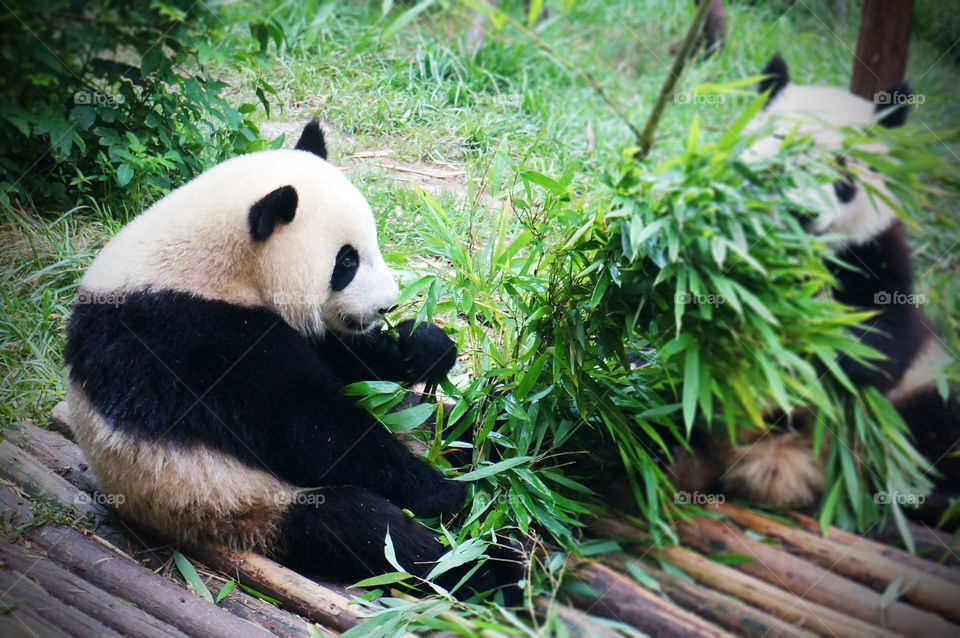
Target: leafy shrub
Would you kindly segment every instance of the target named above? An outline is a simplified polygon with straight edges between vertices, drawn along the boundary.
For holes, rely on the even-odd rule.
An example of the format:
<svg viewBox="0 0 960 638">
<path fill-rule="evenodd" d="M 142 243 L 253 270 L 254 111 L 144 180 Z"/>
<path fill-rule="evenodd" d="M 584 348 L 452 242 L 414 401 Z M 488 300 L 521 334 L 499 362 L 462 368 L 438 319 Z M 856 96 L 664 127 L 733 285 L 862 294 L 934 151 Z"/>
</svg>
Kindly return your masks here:
<svg viewBox="0 0 960 638">
<path fill-rule="evenodd" d="M 0 81 L 5 104 L 0 107 L 0 149 L 0 196 L 8 204 L 11 196 L 21 200 L 75 201 L 86 194 L 108 202 L 126 197 L 149 201 L 199 172 L 207 164 L 264 146 L 251 119 L 256 107 L 252 103 L 234 107 L 218 94 L 228 85 L 211 77 L 208 67 L 220 54 L 198 36 L 221 27 L 220 19 L 202 4 L 184 0 L 151 3 L 79 2 L 75 0 L 40 0 L 13 3 L 1 19 L 5 37 L 0 47 L 0 59 L 6 70 Z"/>
<path fill-rule="evenodd" d="M 877 354 L 852 340 L 846 329 L 869 316 L 831 300 L 828 247 L 805 231 L 787 196 L 792 189 L 836 176 L 824 163 L 800 167 L 792 156 L 783 155 L 767 166 L 745 164 L 739 157 L 746 143 L 741 129 L 761 105 L 757 100 L 715 143 L 703 143 L 694 119 L 685 151 L 649 171 L 627 155 L 603 193 L 584 193 L 573 182 L 573 169 L 558 179 L 520 168 L 511 203 L 520 227 L 511 233 L 510 212 L 504 212 L 485 247 L 473 251 L 451 228 L 446 212 L 425 193 L 423 242 L 428 250 L 453 264 L 449 271 L 426 275 L 405 290 L 405 299 L 422 293 L 426 301 L 422 314 L 454 313 L 467 324 L 460 346 L 471 355 L 472 375 L 462 386 L 444 387 L 459 402 L 447 419 L 453 424 L 452 441 L 474 423 L 479 468 L 489 468 L 474 484 L 492 498 L 475 499 L 467 521 L 486 531 L 510 522 L 526 532 L 531 520 L 568 548 L 575 547 L 578 516 L 602 506 L 588 487 L 597 473 L 598 441 L 605 441 L 652 529 L 670 537 L 669 519 L 680 512 L 662 462 L 695 428 L 735 438 L 746 430 L 770 428 L 763 420 L 767 410 L 809 408 L 815 413 L 814 446 L 828 445 L 827 490 L 821 519 L 864 528 L 883 514 L 871 497 L 875 491 L 924 491 L 926 465 L 913 449 L 904 423 L 879 393 L 856 390 L 835 362 L 843 354 L 865 360 Z M 912 174 L 931 160 L 926 155 L 896 172 L 907 205 L 922 201 L 923 188 Z M 631 370 L 629 355 L 643 357 L 645 365 Z"/>
</svg>

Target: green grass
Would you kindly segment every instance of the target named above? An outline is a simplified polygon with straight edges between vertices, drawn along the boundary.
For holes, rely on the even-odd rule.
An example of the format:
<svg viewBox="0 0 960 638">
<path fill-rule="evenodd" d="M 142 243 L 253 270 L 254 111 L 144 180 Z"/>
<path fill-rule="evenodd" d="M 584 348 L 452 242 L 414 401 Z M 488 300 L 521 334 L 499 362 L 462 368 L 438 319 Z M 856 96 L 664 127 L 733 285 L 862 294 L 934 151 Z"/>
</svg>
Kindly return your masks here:
<svg viewBox="0 0 960 638">
<path fill-rule="evenodd" d="M 378 217 L 384 254 L 408 284 L 437 267 L 424 247 L 424 226 L 436 212 L 413 184 L 394 180 L 399 174 L 353 154 L 391 148 L 387 163 L 403 162 L 431 170 L 463 169 L 458 187 L 437 197 L 452 232 L 467 245 L 483 297 L 474 300 L 494 308 L 507 301 L 489 257 L 498 231 L 513 237 L 532 216 L 546 241 L 569 234 L 568 220 L 549 216 L 553 208 L 526 190 L 519 175 L 532 170 L 557 178 L 569 172 L 576 195 L 594 198 L 633 140 L 627 127 L 569 65 L 591 75 L 639 127 L 650 111 L 671 61 L 670 46 L 680 39 L 693 13 L 689 0 L 554 2 L 549 16 L 532 29 L 564 59 L 556 58 L 509 25 L 499 30 L 488 24 L 483 45 L 473 54 L 465 53 L 463 39 L 471 16 L 453 2 L 439 3 L 388 39 L 384 32 L 410 5 L 401 3 L 383 15 L 379 3 L 288 2 L 225 4 L 215 10 L 223 17 L 222 33 L 210 34 L 209 44 L 221 50 L 252 54 L 225 58 L 214 71 L 231 85 L 226 98 L 237 104 L 256 101 L 255 92 L 267 81 L 271 122 L 301 122 L 318 115 L 328 128 L 333 162 L 350 166 L 349 175 L 366 195 Z M 24 418 L 43 424 L 63 392 L 61 365 L 64 327 L 79 275 L 109 236 L 150 202 L 133 200 L 118 211 L 84 199 L 69 210 L 4 209 L 0 218 L 0 289 L 5 307 L 0 319 L 0 404 L 5 426 Z M 756 75 L 775 51 L 785 55 L 795 82 L 848 86 L 857 31 L 853 7 L 848 25 L 833 24 L 822 2 L 727 3 L 727 42 L 722 53 L 694 65 L 679 82 L 685 96 L 695 87 Z M 926 308 L 955 352 L 960 350 L 960 256 L 955 191 L 937 199 L 911 231 L 920 291 L 931 301 Z M 907 77 L 926 103 L 910 117 L 942 135 L 941 155 L 956 158 L 959 148 L 950 130 L 960 128 L 960 91 L 954 57 L 917 35 L 911 45 Z M 683 150 L 692 118 L 699 117 L 705 138 L 715 139 L 753 96 L 728 93 L 710 103 L 670 103 L 658 128 L 656 147 L 646 163 L 651 167 Z M 505 631 L 524 623 L 502 612 L 437 601 L 418 603 L 389 598 L 390 610 L 376 621 L 398 627 L 414 618 L 464 611 L 463 626 L 476 630 L 486 621 Z M 500 358 L 472 362 L 478 370 L 501 366 L 521 344 L 501 342 L 506 332 L 493 319 L 479 332 L 458 334 L 461 350 L 478 358 L 492 349 L 478 334 L 503 349 Z M 554 591 L 565 574 L 560 552 L 540 555 L 530 587 L 539 594 Z M 261 54 L 248 26 L 251 19 L 274 25 L 280 36 Z M 501 7 L 523 20 L 523 2 L 500 2 Z M 441 320 L 454 321 L 451 303 L 440 300 Z M 551 615 L 541 629 L 554 632 L 560 622 Z M 595 149 L 588 149 L 588 127 L 594 133 Z M 497 522 L 483 519 L 478 528 L 487 530 Z M 423 304 L 420 296 L 404 310 L 411 311 Z"/>
</svg>

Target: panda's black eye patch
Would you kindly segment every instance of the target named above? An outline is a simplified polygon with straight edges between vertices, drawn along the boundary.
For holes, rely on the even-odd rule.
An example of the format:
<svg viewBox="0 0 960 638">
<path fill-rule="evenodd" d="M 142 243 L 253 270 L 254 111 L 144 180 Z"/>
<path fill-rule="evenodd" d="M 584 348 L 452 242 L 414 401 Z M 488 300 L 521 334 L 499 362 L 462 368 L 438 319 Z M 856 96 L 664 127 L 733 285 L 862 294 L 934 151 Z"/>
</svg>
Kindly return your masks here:
<svg viewBox="0 0 960 638">
<path fill-rule="evenodd" d="M 341 291 L 352 281 L 356 274 L 359 264 L 359 255 L 356 249 L 349 244 L 345 244 L 339 249 L 331 278 L 330 286 L 333 291 Z"/>
<path fill-rule="evenodd" d="M 856 186 L 853 180 L 852 174 L 846 169 L 847 163 L 844 157 L 840 156 L 835 159 L 840 168 L 841 179 L 834 182 L 833 186 L 836 197 L 841 203 L 846 204 L 852 201 L 856 194 Z"/>
</svg>

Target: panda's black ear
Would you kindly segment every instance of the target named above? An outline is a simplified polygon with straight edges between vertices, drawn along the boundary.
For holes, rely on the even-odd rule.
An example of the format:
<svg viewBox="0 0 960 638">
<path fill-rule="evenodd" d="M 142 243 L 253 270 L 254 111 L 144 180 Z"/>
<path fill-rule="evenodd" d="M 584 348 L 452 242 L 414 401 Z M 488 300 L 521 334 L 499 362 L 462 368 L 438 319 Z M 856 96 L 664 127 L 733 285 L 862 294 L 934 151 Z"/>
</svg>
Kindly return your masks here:
<svg viewBox="0 0 960 638">
<path fill-rule="evenodd" d="M 879 124 L 887 128 L 893 128 L 901 126 L 906 123 L 909 111 L 907 107 L 913 94 L 909 85 L 905 82 L 899 82 L 885 91 L 878 92 L 875 96 L 875 112 L 884 114 L 877 120 Z"/>
<path fill-rule="evenodd" d="M 759 93 L 764 93 L 770 91 L 768 98 L 768 102 L 776 96 L 790 81 L 787 64 L 780 54 L 776 53 L 768 62 L 761 74 L 767 76 L 759 83 Z"/>
<path fill-rule="evenodd" d="M 312 119 L 305 127 L 294 149 L 307 151 L 316 155 L 323 159 L 327 159 L 327 152 L 323 132 L 317 119 Z"/>
<path fill-rule="evenodd" d="M 250 209 L 248 216 L 249 227 L 252 238 L 256 241 L 265 241 L 273 232 L 277 224 L 285 224 L 293 221 L 298 202 L 298 195 L 293 186 L 287 185 L 276 189 L 255 203 Z"/>
</svg>

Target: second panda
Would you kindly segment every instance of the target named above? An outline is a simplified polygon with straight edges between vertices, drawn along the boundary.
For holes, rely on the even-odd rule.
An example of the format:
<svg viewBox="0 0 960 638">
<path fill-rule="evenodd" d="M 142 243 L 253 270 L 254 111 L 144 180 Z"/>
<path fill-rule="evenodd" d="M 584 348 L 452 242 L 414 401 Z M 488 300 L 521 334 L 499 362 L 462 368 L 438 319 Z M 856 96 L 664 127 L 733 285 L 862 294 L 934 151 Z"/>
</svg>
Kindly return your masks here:
<svg viewBox="0 0 960 638">
<path fill-rule="evenodd" d="M 457 511 L 465 500 L 465 488 L 418 458 L 343 393 L 346 383 L 375 379 L 412 383 L 443 378 L 455 362 L 457 348 L 438 326 L 403 322 L 397 340 L 374 330 L 400 293 L 378 247 L 375 219 L 363 195 L 327 160 L 323 134 L 316 121 L 307 125 L 295 149 L 252 153 L 220 164 L 168 195 L 122 229 L 99 253 L 81 281 L 66 340 L 67 396 L 74 432 L 104 492 L 122 495 L 121 515 L 182 541 L 217 543 L 267 553 L 292 568 L 348 582 L 396 569 L 384 558 L 384 544 L 388 531 L 401 566 L 423 577 L 445 550 L 433 533 L 401 510 L 428 517 Z M 468 590 L 480 591 L 517 582 L 523 570 L 515 560 L 488 560 L 467 583 Z M 451 588 L 471 565 L 447 573 L 440 583 Z"/>
<path fill-rule="evenodd" d="M 833 297 L 855 309 L 875 311 L 874 316 L 852 330 L 852 337 L 874 348 L 884 358 L 869 367 L 845 356 L 837 363 L 855 385 L 876 387 L 902 415 L 919 449 L 943 475 L 935 484 L 945 500 L 960 492 L 960 457 L 954 455 L 960 445 L 960 403 L 955 396 L 944 401 L 935 386 L 936 376 L 950 364 L 950 356 L 930 320 L 912 301 L 914 277 L 904 224 L 883 198 L 870 196 L 867 186 L 890 197 L 882 177 L 840 155 L 841 179 L 824 186 L 825 192 L 800 194 L 817 213 L 810 230 L 841 238 L 833 247 L 839 263 L 828 264 L 836 282 Z M 801 507 L 812 505 L 823 491 L 824 479 L 820 459 L 814 456 L 812 444 L 801 428 L 801 436 L 789 432 L 764 434 L 758 439 L 732 447 L 724 441 L 711 441 L 710 448 L 719 454 L 702 452 L 697 459 L 684 455 L 673 469 L 685 490 L 709 490 L 717 480 L 721 489 L 772 506 Z M 838 127 L 877 125 L 890 128 L 901 126 L 906 120 L 909 89 L 904 83 L 887 90 L 888 101 L 875 104 L 839 88 L 791 83 L 787 63 L 777 54 L 765 66 L 759 92 L 767 94 L 767 104 L 749 128 L 773 127 L 771 132 L 754 143 L 749 152 L 754 158 L 775 155 L 785 138 L 794 131 L 810 136 L 819 151 L 842 154 L 842 135 Z"/>
</svg>

